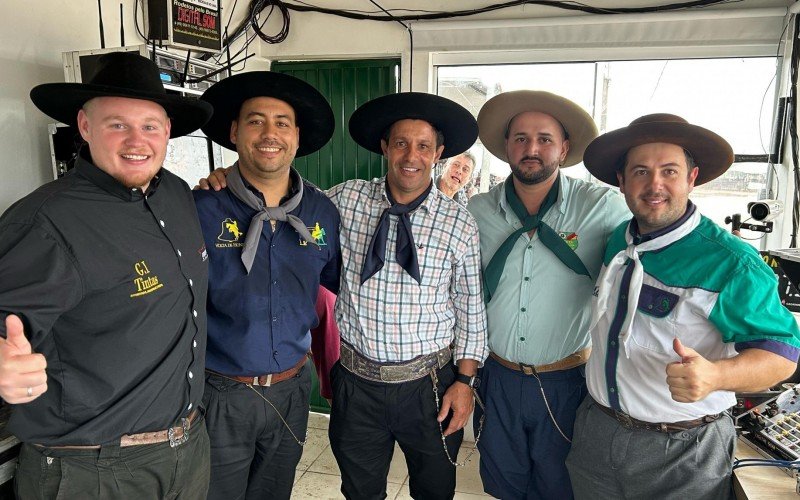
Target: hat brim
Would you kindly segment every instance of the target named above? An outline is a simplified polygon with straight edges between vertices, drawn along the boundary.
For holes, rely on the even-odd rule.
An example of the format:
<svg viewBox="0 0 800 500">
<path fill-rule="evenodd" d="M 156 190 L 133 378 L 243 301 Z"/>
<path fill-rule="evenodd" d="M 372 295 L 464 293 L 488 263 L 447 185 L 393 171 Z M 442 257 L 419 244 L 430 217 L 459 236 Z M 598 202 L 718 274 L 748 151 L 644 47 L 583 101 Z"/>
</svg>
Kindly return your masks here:
<svg viewBox="0 0 800 500">
<path fill-rule="evenodd" d="M 465 151 L 474 144 L 478 134 L 477 122 L 470 112 L 455 102 L 443 97 L 432 94 L 413 92 L 404 92 L 379 97 L 364 104 L 353 113 L 349 121 L 349 131 L 352 138 L 362 147 L 377 154 L 382 154 L 381 141 L 386 130 L 397 121 L 406 119 L 426 121 L 444 135 L 444 149 L 440 158 L 449 158 Z"/>
<path fill-rule="evenodd" d="M 285 74 L 267 71 L 255 71 L 231 76 L 213 85 L 200 98 L 214 106 L 215 111 L 211 119 L 201 130 L 216 143 L 230 150 L 236 150 L 236 146 L 230 139 L 231 123 L 237 120 L 242 104 L 249 99 L 259 97 L 269 97 L 283 101 L 290 105 L 294 110 L 296 124 L 300 131 L 299 147 L 294 157 L 301 157 L 315 152 L 324 146 L 333 135 L 335 124 L 333 112 L 326 98 L 311 85 L 295 77 Z"/>
<path fill-rule="evenodd" d="M 726 172 L 734 160 L 734 153 L 729 143 L 716 133 L 699 126 L 681 122 L 647 122 L 632 125 L 604 134 L 589 144 L 584 155 L 584 165 L 593 176 L 610 185 L 618 186 L 617 170 L 624 155 L 633 147 L 651 143 L 665 143 L 677 145 L 690 152 L 699 171 L 694 185 L 699 185 L 709 182 Z"/>
<path fill-rule="evenodd" d="M 212 115 L 213 109 L 209 104 L 198 99 L 162 93 L 145 92 L 109 86 L 77 83 L 49 83 L 36 86 L 30 91 L 30 98 L 36 107 L 55 120 L 73 126 L 77 126 L 77 113 L 87 101 L 99 97 L 119 97 L 151 101 L 164 108 L 171 122 L 170 137 L 174 138 L 186 135 L 202 127 Z"/>
<path fill-rule="evenodd" d="M 510 121 L 519 114 L 526 112 L 540 112 L 551 116 L 562 124 L 569 137 L 569 150 L 561 167 L 569 167 L 581 162 L 586 147 L 598 134 L 597 126 L 591 116 L 577 104 L 565 98 L 545 91 L 521 90 L 501 93 L 488 100 L 481 109 L 478 115 L 478 122 L 481 142 L 488 151 L 501 160 L 508 162 L 505 137 Z"/>
</svg>

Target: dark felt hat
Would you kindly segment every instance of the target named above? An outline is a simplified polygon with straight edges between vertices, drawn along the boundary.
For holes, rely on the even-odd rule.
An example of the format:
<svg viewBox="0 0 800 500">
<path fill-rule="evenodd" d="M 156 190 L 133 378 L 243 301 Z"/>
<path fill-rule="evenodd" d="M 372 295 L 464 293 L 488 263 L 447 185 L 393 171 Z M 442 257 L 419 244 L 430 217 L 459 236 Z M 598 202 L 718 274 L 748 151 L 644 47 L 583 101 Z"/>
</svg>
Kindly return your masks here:
<svg viewBox="0 0 800 500">
<path fill-rule="evenodd" d="M 359 145 L 372 152 L 382 154 L 381 143 L 384 133 L 395 122 L 406 119 L 423 120 L 430 124 L 444 135 L 444 148 L 441 157 L 447 158 L 460 154 L 473 145 L 478 135 L 477 121 L 468 110 L 451 100 L 432 94 L 413 92 L 405 92 L 380 97 L 367 102 L 358 108 L 350 118 L 349 129 L 351 136 Z"/>
<path fill-rule="evenodd" d="M 666 143 L 678 145 L 692 154 L 699 172 L 694 185 L 700 185 L 708 182 L 723 174 L 730 166 L 734 159 L 734 153 L 729 143 L 719 135 L 705 128 L 688 123 L 685 119 L 675 115 L 663 113 L 644 115 L 636 119 L 627 126 L 601 135 L 588 145 L 584 155 L 584 165 L 591 174 L 600 180 L 612 185 L 618 185 L 617 170 L 624 155 L 632 148 L 640 145 L 652 143 Z"/>
<path fill-rule="evenodd" d="M 204 133 L 216 143 L 235 151 L 237 147 L 230 140 L 231 123 L 237 120 L 242 104 L 249 99 L 259 97 L 268 97 L 278 99 L 290 105 L 294 109 L 296 124 L 300 130 L 299 146 L 295 157 L 301 157 L 312 153 L 323 147 L 333 135 L 335 123 L 332 109 L 325 97 L 311 85 L 295 77 L 285 74 L 268 71 L 256 71 L 233 75 L 213 85 L 202 95 L 201 99 L 213 105 L 215 112 L 211 119 L 203 128 Z"/>
<path fill-rule="evenodd" d="M 66 124 L 76 125 L 78 112 L 87 101 L 97 97 L 120 97 L 152 101 L 164 108 L 171 121 L 171 137 L 179 137 L 190 133 L 201 127 L 211 116 L 213 110 L 210 105 L 197 99 L 167 93 L 163 86 L 157 66 L 149 59 L 133 52 L 114 52 L 98 57 L 96 73 L 85 83 L 49 83 L 36 86 L 30 92 L 31 99 L 37 108 L 52 118 Z"/>
</svg>

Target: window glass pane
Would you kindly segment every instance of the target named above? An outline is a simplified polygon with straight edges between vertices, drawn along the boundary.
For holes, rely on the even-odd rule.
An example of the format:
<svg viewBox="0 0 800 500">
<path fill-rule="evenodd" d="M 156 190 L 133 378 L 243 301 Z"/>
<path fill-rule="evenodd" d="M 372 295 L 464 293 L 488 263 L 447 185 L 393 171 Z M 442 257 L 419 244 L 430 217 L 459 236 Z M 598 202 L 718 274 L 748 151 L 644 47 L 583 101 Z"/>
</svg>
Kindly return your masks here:
<svg viewBox="0 0 800 500">
<path fill-rule="evenodd" d="M 546 90 L 569 98 L 583 107 L 593 116 L 602 133 L 628 125 L 634 119 L 645 114 L 666 112 L 681 116 L 690 122 L 713 130 L 731 143 L 736 154 L 764 155 L 769 149 L 773 112 L 776 59 L 768 57 L 674 60 L 623 61 L 606 61 L 575 63 L 455 66 L 438 67 L 438 93 L 462 104 L 476 115 L 485 101 L 498 93 L 521 89 Z M 741 212 L 743 222 L 747 217 L 746 203 L 765 197 L 768 165 L 764 163 L 735 164 L 724 176 L 706 185 L 696 188 L 692 196 L 702 212 L 722 226 L 727 215 Z M 477 190 L 483 192 L 500 182 L 510 173 L 508 166 L 476 144 L 471 150 L 478 159 L 479 167 L 475 173 Z M 563 171 L 568 175 L 588 179 L 592 178 L 580 163 Z M 480 169 L 490 172 L 482 175 Z"/>
</svg>

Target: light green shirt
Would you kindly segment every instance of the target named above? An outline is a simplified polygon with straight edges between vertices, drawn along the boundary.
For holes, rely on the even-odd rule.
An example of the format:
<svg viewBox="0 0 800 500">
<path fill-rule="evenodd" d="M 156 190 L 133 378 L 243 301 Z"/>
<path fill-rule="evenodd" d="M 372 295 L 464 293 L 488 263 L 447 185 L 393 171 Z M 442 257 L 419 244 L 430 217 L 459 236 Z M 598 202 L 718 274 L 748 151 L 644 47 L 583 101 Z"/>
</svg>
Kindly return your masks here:
<svg viewBox="0 0 800 500">
<path fill-rule="evenodd" d="M 578 255 L 590 273 L 592 278 L 577 274 L 567 267 L 539 241 L 538 232 L 531 237 L 523 233 L 511 251 L 495 293 L 487 305 L 488 325 L 488 342 L 490 350 L 506 360 L 534 365 L 552 363 L 590 345 L 589 326 L 591 311 L 590 299 L 603 259 L 604 250 L 613 229 L 631 216 L 623 198 L 615 189 L 568 177 L 560 172 L 560 192 L 556 203 L 545 215 L 544 222 L 556 231 Z M 479 225 L 482 267 L 486 267 L 496 251 L 509 235 L 522 225 L 507 203 L 504 182 L 488 192 L 471 197 L 468 207 Z"/>
</svg>

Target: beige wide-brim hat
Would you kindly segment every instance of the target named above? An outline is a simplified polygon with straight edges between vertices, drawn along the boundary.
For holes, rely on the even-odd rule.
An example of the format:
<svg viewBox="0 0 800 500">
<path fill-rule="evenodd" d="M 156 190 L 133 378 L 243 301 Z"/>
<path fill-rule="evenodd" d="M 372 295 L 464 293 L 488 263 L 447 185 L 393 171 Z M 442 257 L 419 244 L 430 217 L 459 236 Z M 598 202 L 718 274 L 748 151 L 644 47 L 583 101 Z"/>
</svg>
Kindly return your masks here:
<svg viewBox="0 0 800 500">
<path fill-rule="evenodd" d="M 620 163 L 624 155 L 633 147 L 651 143 L 667 143 L 677 145 L 690 152 L 699 170 L 695 185 L 700 185 L 708 182 L 723 174 L 731 165 L 734 159 L 734 155 L 731 145 L 719 135 L 705 128 L 688 123 L 684 118 L 672 114 L 658 113 L 643 116 L 636 119 L 627 126 L 601 135 L 589 145 L 584 156 L 584 165 L 593 176 L 610 185 L 618 186 L 617 171 L 621 167 Z"/>
<path fill-rule="evenodd" d="M 598 129 L 591 116 L 582 107 L 563 97 L 544 91 L 520 90 L 498 94 L 485 103 L 478 114 L 479 137 L 484 146 L 496 157 L 507 162 L 505 133 L 511 120 L 520 113 L 533 111 L 548 114 L 560 122 L 568 134 L 569 144 L 569 151 L 561 167 L 569 167 L 581 162 L 586 147 L 598 134 Z"/>
</svg>

